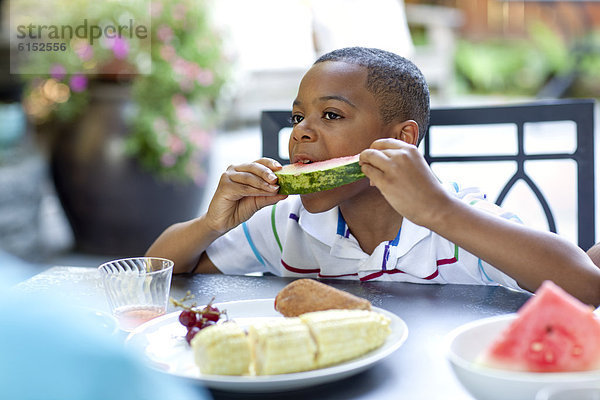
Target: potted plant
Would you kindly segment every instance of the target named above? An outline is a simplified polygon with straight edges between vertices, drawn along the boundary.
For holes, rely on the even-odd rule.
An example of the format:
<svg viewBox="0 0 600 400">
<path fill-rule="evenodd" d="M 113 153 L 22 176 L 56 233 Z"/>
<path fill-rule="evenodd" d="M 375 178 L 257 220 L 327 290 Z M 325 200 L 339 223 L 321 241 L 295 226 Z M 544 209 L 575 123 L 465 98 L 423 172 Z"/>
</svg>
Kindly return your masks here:
<svg viewBox="0 0 600 400">
<path fill-rule="evenodd" d="M 16 20 L 14 27 L 24 40 L 12 46 L 27 50 L 27 44 L 47 42 L 65 44 L 67 50 L 28 52 L 28 59 L 18 67 L 26 81 L 24 107 L 30 120 L 38 127 L 39 136 L 48 147 L 52 174 L 57 192 L 73 231 L 77 249 L 87 252 L 116 255 L 141 254 L 159 233 L 170 224 L 194 217 L 198 213 L 205 182 L 213 132 L 218 116 L 220 95 L 228 73 L 227 63 L 219 33 L 211 24 L 209 2 L 186 0 L 148 2 L 139 0 L 94 3 L 86 0 L 51 0 L 52 7 L 65 10 L 41 27 L 28 20 Z M 29 15 L 13 10 L 13 15 Z M 47 34 L 40 42 L 40 34 Z"/>
</svg>

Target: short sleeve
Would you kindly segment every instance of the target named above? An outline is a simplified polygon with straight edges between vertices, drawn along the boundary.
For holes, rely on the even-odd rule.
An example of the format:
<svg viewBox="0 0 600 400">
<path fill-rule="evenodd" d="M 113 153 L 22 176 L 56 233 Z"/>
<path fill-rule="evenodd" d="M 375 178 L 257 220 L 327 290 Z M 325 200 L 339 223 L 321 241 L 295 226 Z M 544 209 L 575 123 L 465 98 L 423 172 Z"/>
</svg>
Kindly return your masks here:
<svg viewBox="0 0 600 400">
<path fill-rule="evenodd" d="M 252 246 L 247 237 L 245 231 L 247 227 L 245 223 L 238 226 L 217 239 L 206 249 L 206 253 L 214 265 L 224 274 L 237 275 L 241 275 L 253 272 L 264 272 L 264 266 L 262 259 L 257 258 L 255 254 L 252 250 Z"/>
</svg>

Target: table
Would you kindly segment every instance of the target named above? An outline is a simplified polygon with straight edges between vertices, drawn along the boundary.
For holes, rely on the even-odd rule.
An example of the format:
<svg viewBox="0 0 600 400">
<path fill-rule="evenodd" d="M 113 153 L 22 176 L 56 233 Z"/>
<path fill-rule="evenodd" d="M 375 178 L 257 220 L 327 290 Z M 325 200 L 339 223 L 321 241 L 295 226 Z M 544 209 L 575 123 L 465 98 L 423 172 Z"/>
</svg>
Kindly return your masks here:
<svg viewBox="0 0 600 400">
<path fill-rule="evenodd" d="M 409 330 L 408 339 L 401 348 L 387 358 L 360 374 L 339 381 L 285 393 L 286 400 L 303 399 L 421 399 L 468 400 L 472 399 L 455 378 L 445 357 L 445 335 L 453 329 L 467 322 L 486 317 L 514 312 L 529 298 L 530 294 L 492 286 L 418 284 L 391 282 L 363 282 L 340 280 L 322 280 L 327 284 L 367 299 L 375 306 L 394 312 L 405 321 Z M 272 298 L 293 279 L 270 276 L 232 276 L 216 275 L 177 275 L 173 277 L 171 296 L 179 299 L 189 290 L 194 293 L 199 304 L 207 303 L 214 296 L 216 302 L 250 299 Z M 81 305 L 108 311 L 108 306 L 100 285 L 98 273 L 94 268 L 54 267 L 19 284 L 16 289 L 24 291 L 50 292 L 75 300 Z M 246 394 L 211 391 L 215 399 L 282 399 L 282 393 Z"/>
</svg>

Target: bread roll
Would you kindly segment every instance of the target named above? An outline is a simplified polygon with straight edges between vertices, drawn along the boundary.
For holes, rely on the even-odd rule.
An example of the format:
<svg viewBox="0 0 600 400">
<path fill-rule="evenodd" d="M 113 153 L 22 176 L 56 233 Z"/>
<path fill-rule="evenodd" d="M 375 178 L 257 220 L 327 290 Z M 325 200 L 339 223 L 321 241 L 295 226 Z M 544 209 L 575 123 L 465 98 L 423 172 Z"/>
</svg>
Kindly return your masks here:
<svg viewBox="0 0 600 400">
<path fill-rule="evenodd" d="M 371 305 L 369 301 L 346 292 L 332 287 L 312 279 L 298 279 L 289 284 L 280 291 L 275 299 L 275 309 L 283 315 L 287 317 L 294 317 L 309 312 L 320 311 L 332 309 L 352 309 L 371 310 Z"/>
</svg>

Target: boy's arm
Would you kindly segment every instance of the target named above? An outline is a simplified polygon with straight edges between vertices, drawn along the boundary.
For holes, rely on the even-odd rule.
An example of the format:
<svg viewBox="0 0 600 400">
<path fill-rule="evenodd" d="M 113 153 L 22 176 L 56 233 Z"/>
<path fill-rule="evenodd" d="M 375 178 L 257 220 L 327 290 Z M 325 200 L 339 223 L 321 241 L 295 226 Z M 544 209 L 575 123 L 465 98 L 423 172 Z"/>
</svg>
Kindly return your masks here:
<svg viewBox="0 0 600 400">
<path fill-rule="evenodd" d="M 589 249 L 588 248 L 587 254 L 595 265 L 599 267 L 600 267 L 600 243 L 596 243 L 596 244 Z"/>
<path fill-rule="evenodd" d="M 534 292 L 545 279 L 553 281 L 584 302 L 596 305 L 600 304 L 600 270 L 581 249 L 555 234 L 532 229 L 471 207 L 446 191 L 435 178 L 421 154 L 416 147 L 395 139 L 383 139 L 374 142 L 370 149 L 364 151 L 360 158 L 364 173 L 399 213 L 413 222 L 428 228 L 499 269 L 517 281 L 521 287 Z"/>
<path fill-rule="evenodd" d="M 146 256 L 153 256 L 166 258 L 174 261 L 174 273 L 181 273 L 190 272 L 195 269 L 198 272 L 218 272 L 209 268 L 205 271 L 198 266 L 205 249 L 222 234 L 210 229 L 206 221 L 207 217 L 206 214 L 198 218 L 188 221 L 175 224 L 167 228 L 155 241 L 146 252 Z"/>
<path fill-rule="evenodd" d="M 255 162 L 236 166 L 230 166 L 222 176 L 207 211 L 205 215 L 189 221 L 172 225 L 161 234 L 146 252 L 146 256 L 164 257 L 175 262 L 174 273 L 190 272 L 198 267 L 198 272 L 217 272 L 216 268 L 204 254 L 205 250 L 214 240 L 248 219 L 257 211 L 265 206 L 273 204 L 287 197 L 277 194 L 278 188 L 276 184 L 277 178 L 272 172 L 282 167 L 276 160 L 264 158 Z"/>
</svg>

